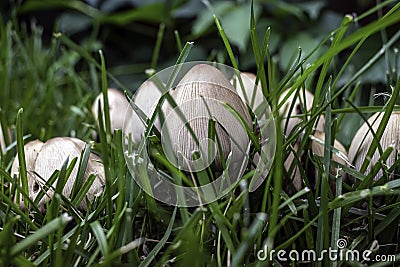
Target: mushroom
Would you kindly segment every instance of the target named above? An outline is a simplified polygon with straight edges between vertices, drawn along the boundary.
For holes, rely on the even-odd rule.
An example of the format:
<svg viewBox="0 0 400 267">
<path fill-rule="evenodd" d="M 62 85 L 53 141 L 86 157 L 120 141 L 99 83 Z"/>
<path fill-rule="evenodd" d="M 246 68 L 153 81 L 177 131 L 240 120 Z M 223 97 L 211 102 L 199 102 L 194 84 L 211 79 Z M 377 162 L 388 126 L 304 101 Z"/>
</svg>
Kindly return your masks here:
<svg viewBox="0 0 400 267">
<path fill-rule="evenodd" d="M 314 95 L 307 90 L 299 90 L 298 95 L 294 91 L 282 106 L 279 111 L 280 114 L 283 118 L 281 122 L 281 127 L 286 137 L 305 119 L 309 119 L 309 116 L 303 118 L 299 116 L 311 110 L 314 99 Z M 290 151 L 284 163 L 284 167 L 288 173 L 292 164 L 299 145 L 299 141 L 296 141 L 293 148 L 294 151 Z M 291 177 L 295 190 L 299 191 L 302 187 L 302 180 L 300 172 L 297 165 L 295 166 L 293 172 L 293 177 Z M 321 115 L 317 122 L 316 127 L 316 131 L 323 131 L 325 122 L 324 116 Z M 290 88 L 284 91 L 279 98 L 279 102 L 282 102 L 289 92 Z"/>
<path fill-rule="evenodd" d="M 167 103 L 162 107 L 166 118 L 162 131 L 162 137 L 170 138 L 165 143 L 170 144 L 173 153 L 179 165 L 186 170 L 192 171 L 197 169 L 194 165 L 194 153 L 199 151 L 201 159 L 205 164 L 202 166 L 208 166 L 214 158 L 213 170 L 217 171 L 221 171 L 223 167 L 221 156 L 226 160 L 229 154 L 236 157 L 239 152 L 235 152 L 240 147 L 246 147 L 248 143 L 248 137 L 246 132 L 241 124 L 222 103 L 228 103 L 245 121 L 245 123 L 252 129 L 252 123 L 251 118 L 246 106 L 229 81 L 220 70 L 212 66 L 205 64 L 198 64 L 191 68 L 180 81 L 176 87 L 170 94 L 177 104 L 177 108 L 173 109 L 171 105 Z M 218 149 L 216 145 L 210 145 L 209 134 L 211 117 L 215 122 L 216 135 L 220 141 L 221 150 Z M 198 144 L 190 132 L 188 124 L 199 142 Z M 178 109 L 186 118 L 180 117 Z M 210 155 L 210 151 L 216 153 Z"/>
<path fill-rule="evenodd" d="M 41 190 L 47 191 L 38 204 L 39 211 L 45 212 L 45 205 L 52 197 L 54 193 L 52 189 L 47 189 L 43 187 L 51 176 L 56 170 L 60 170 L 65 161 L 68 159 L 78 158 L 77 162 L 72 171 L 61 193 L 66 197 L 70 197 L 72 189 L 76 179 L 80 157 L 86 143 L 76 138 L 64 137 L 56 137 L 44 143 L 38 140 L 32 141 L 24 145 L 24 150 L 26 162 L 29 196 L 33 201 Z M 105 180 L 104 168 L 101 162 L 100 157 L 93 153 L 90 153 L 88 164 L 83 177 L 83 184 L 91 174 L 97 175 L 86 196 L 89 201 L 93 201 L 94 197 L 102 193 L 103 187 Z M 17 155 L 14 160 L 11 170 L 11 175 L 19 176 L 19 161 Z M 79 208 L 83 210 L 87 210 L 86 198 L 80 203 Z M 23 203 L 19 201 L 22 209 L 24 208 Z M 55 187 L 56 182 L 51 186 Z"/>
<path fill-rule="evenodd" d="M 282 130 L 287 137 L 291 133 L 294 128 L 300 124 L 304 120 L 299 115 L 309 112 L 311 110 L 314 99 L 314 95 L 307 90 L 299 90 L 298 95 L 294 92 L 290 95 L 279 111 L 280 114 L 283 118 L 281 124 Z M 321 115 L 318 119 L 315 126 L 315 130 L 323 131 L 325 122 L 324 116 Z M 281 95 L 278 102 L 284 101 L 283 100 L 289 92 L 290 89 L 286 89 Z M 305 119 L 309 119 L 308 115 Z"/>
<path fill-rule="evenodd" d="M 130 105 L 124 94 L 120 91 L 114 88 L 109 88 L 107 92 L 108 98 L 109 109 L 111 130 L 113 131 L 116 129 L 122 129 L 124 124 L 125 114 L 131 111 Z M 96 120 L 98 120 L 98 109 L 99 101 L 102 108 L 102 112 L 104 112 L 104 102 L 103 95 L 101 92 L 96 98 L 92 106 L 92 112 Z"/>
<path fill-rule="evenodd" d="M 264 101 L 264 97 L 262 92 L 261 83 L 259 82 L 257 87 L 255 86 L 256 80 L 256 75 L 252 73 L 246 72 L 244 72 L 240 74 L 244 89 L 243 91 L 242 89 L 238 78 L 236 75 L 232 80 L 231 78 L 231 82 L 234 86 L 239 96 L 242 98 L 243 102 L 247 103 L 252 110 L 254 110 Z"/>
<path fill-rule="evenodd" d="M 153 81 L 147 80 L 138 88 L 133 101 L 136 106 L 142 110 L 147 117 L 151 117 L 158 102 L 162 95 L 160 90 Z M 144 123 L 136 113 L 136 112 L 132 110 L 131 114 L 127 113 L 123 129 L 125 136 L 131 136 L 133 143 L 138 144 L 141 140 L 143 138 L 146 127 Z M 155 127 L 160 130 L 160 121 L 157 119 L 155 122 Z"/>
<path fill-rule="evenodd" d="M 356 169 L 360 171 L 361 167 L 366 159 L 366 154 L 372 143 L 374 138 L 368 125 L 370 124 L 375 134 L 382 120 L 384 113 L 380 112 L 374 114 L 367 120 L 368 124 L 366 122 L 362 125 L 355 135 L 351 143 L 349 150 L 349 159 L 355 167 Z M 400 112 L 396 111 L 390 115 L 388 122 L 385 126 L 385 129 L 380 141 L 380 145 L 383 151 L 384 151 L 390 147 L 394 147 L 394 149 L 385 162 L 389 169 L 397 160 L 400 146 L 400 130 L 399 126 L 400 122 Z M 365 173 L 369 173 L 371 169 L 377 162 L 381 156 L 378 149 L 376 149 L 365 172 Z M 374 178 L 375 181 L 379 180 L 383 174 L 381 169 Z M 390 174 L 390 179 L 394 179 L 394 174 Z"/>
<path fill-rule="evenodd" d="M 324 157 L 325 136 L 324 132 L 316 130 L 311 137 L 311 151 L 313 155 L 320 157 Z M 331 160 L 335 162 L 339 163 L 343 165 L 348 165 L 349 159 L 348 161 L 346 149 L 344 147 L 339 141 L 335 139 L 333 147 L 336 151 L 332 152 Z M 293 170 L 294 174 L 292 178 L 293 184 L 296 191 L 300 191 L 303 186 L 302 180 L 299 168 L 298 169 L 297 163 Z M 290 152 L 284 164 L 286 170 L 289 171 L 291 166 L 294 162 L 294 151 L 295 151 L 298 151 L 298 143 L 295 143 L 294 150 Z M 339 168 L 332 166 L 330 168 L 330 174 L 333 176 L 337 176 L 338 170 Z M 315 176 L 315 180 L 318 179 L 317 171 L 313 170 L 312 172 Z M 330 183 L 333 190 L 335 189 L 335 183 Z M 299 161 L 302 161 L 301 157 Z"/>
</svg>

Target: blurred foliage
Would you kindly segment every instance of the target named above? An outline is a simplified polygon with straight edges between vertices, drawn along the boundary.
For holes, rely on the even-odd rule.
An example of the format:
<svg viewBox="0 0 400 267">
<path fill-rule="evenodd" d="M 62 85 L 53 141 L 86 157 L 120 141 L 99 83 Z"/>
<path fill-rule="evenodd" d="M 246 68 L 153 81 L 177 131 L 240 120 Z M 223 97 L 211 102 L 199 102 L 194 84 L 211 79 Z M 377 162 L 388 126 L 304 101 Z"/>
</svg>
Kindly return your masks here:
<svg viewBox="0 0 400 267">
<path fill-rule="evenodd" d="M 35 21 L 44 27 L 45 35 L 49 38 L 53 32 L 62 32 L 82 44 L 95 43 L 103 48 L 112 72 L 134 88 L 145 78 L 144 69 L 149 68 L 160 24 L 165 24 L 165 29 L 158 64 L 159 69 L 174 63 L 179 53 L 174 31 L 177 31 L 183 42 L 194 41 L 195 45 L 189 60 L 217 60 L 222 63 L 227 60 L 226 53 L 213 22 L 213 14 L 218 15 L 230 41 L 234 46 L 241 70 L 255 70 L 255 64 L 250 43 L 249 21 L 250 1 L 180 0 L 68 0 L 25 0 L 1 4 L 5 19 L 13 17 L 6 11 L 13 5 L 17 6 L 17 17 L 29 23 Z M 299 47 L 301 47 L 303 57 L 313 50 L 317 44 L 333 30 L 339 26 L 344 14 L 350 14 L 355 17 L 376 4 L 375 0 L 361 1 L 296 1 L 261 0 L 254 1 L 257 27 L 261 38 L 267 28 L 271 26 L 270 51 L 279 64 L 281 71 L 286 72 L 292 62 L 297 56 Z M 360 54 L 349 68 L 357 69 L 365 64 L 368 59 L 386 42 L 384 33 L 373 36 L 376 40 L 360 50 Z M 387 67 L 383 60 L 364 76 L 365 82 L 373 84 L 385 83 Z M 320 50 L 307 62 L 312 62 L 324 50 Z M 344 52 L 338 60 L 339 65 L 347 58 Z M 379 13 L 369 18 L 373 20 Z"/>
<path fill-rule="evenodd" d="M 230 61 L 225 48 L 214 23 L 213 13 L 219 18 L 233 48 L 241 70 L 255 72 L 256 66 L 250 39 L 250 1 L 179 0 L 10 0 L 0 2 L 0 9 L 4 22 L 12 20 L 28 33 L 34 28 L 40 33 L 34 39 L 38 44 L 56 49 L 52 34 L 60 32 L 66 35 L 88 52 L 98 59 L 98 50 L 102 49 L 106 58 L 108 70 L 133 93 L 146 78 L 146 70 L 154 67 L 158 71 L 175 63 L 183 43 L 190 41 L 195 43 L 187 60 L 215 60 L 229 65 Z M 281 80 L 299 56 L 303 59 L 316 48 L 318 44 L 339 26 L 345 14 L 349 14 L 355 18 L 381 1 L 374 0 L 360 1 L 326 0 L 322 1 L 296 0 L 255 0 L 254 4 L 259 40 L 262 40 L 267 29 L 271 27 L 271 36 L 269 40 L 269 50 L 274 64 L 278 66 L 277 80 Z M 388 50 L 382 58 L 360 77 L 363 93 L 355 100 L 358 105 L 370 103 L 371 94 L 385 91 L 388 73 L 400 63 L 399 58 L 393 50 Z M 397 30 L 399 25 L 394 26 L 372 36 L 359 50 L 336 85 L 343 85 L 380 50 L 390 37 Z M 69 51 L 62 58 L 80 74 L 74 74 L 75 80 L 79 77 L 84 80 L 88 78 L 92 92 L 99 92 L 98 82 L 93 77 L 93 66 L 88 65 L 73 52 Z M 347 115 L 343 123 L 348 125 L 339 130 L 338 138 L 347 145 L 361 122 L 356 115 Z M 391 7 L 386 5 L 358 23 L 352 24 L 346 35 L 350 34 L 380 16 Z M 334 75 L 339 70 L 353 50 L 349 49 L 339 53 L 329 71 Z M 43 63 L 32 63 L 43 76 L 55 69 L 46 64 L 46 56 L 43 54 Z M 331 45 L 327 42 L 304 63 L 312 63 Z M 311 78 L 306 85 L 310 90 L 314 91 L 315 82 Z M 155 53 L 157 41 L 161 44 L 160 49 Z M 114 82 L 110 81 L 110 86 L 119 87 Z M 377 101 L 380 105 L 384 99 L 378 97 Z M 56 120 L 54 116 L 47 121 Z M 398 47 L 398 43 L 392 47 Z"/>
</svg>

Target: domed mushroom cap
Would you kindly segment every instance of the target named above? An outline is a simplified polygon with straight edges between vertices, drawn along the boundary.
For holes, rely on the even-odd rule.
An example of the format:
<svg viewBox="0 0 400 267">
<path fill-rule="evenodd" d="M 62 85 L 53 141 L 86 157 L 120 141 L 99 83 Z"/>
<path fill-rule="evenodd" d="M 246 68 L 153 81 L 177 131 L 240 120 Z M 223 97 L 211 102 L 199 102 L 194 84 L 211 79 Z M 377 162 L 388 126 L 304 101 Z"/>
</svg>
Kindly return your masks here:
<svg viewBox="0 0 400 267">
<path fill-rule="evenodd" d="M 166 118 L 165 128 L 170 140 L 166 141 L 170 143 L 175 155 L 178 159 L 183 155 L 183 161 L 179 163 L 187 169 L 195 170 L 192 162 L 194 153 L 202 150 L 207 154 L 211 149 L 206 141 L 209 137 L 209 133 L 210 117 L 214 119 L 216 132 L 221 145 L 221 153 L 226 160 L 229 153 L 237 147 L 235 142 L 241 146 L 248 141 L 247 133 L 242 131 L 240 122 L 236 119 L 222 103 L 227 103 L 237 111 L 243 118 L 249 127 L 253 127 L 250 115 L 245 105 L 228 80 L 221 71 L 214 67 L 206 64 L 198 64 L 190 69 L 178 84 L 174 90 L 170 93 L 182 113 L 187 121 L 183 121 L 176 111 L 173 111 L 172 106 L 168 104 L 164 105 L 163 108 Z M 222 170 L 222 160 L 218 152 L 215 158 L 215 170 Z M 189 130 L 187 124 L 191 127 L 200 144 L 198 146 Z M 204 155 L 203 161 L 208 162 L 212 158 Z M 216 149 L 214 146 L 214 153 Z"/>
<path fill-rule="evenodd" d="M 44 185 L 55 171 L 61 169 L 67 158 L 71 161 L 74 158 L 78 158 L 77 162 L 72 171 L 62 191 L 63 196 L 69 197 L 76 179 L 80 157 L 86 143 L 76 138 L 64 137 L 58 137 L 48 140 L 45 144 L 37 140 L 28 143 L 24 146 L 27 169 L 28 177 L 28 184 L 29 196 L 33 201 L 41 190 L 45 190 Z M 99 157 L 93 153 L 90 153 L 88 164 L 84 175 L 83 184 L 90 175 L 94 174 L 96 178 L 88 191 L 86 196 L 89 200 L 93 200 L 94 196 L 102 192 L 105 179 L 104 168 Z M 38 207 L 41 211 L 45 211 L 45 203 L 49 201 L 52 197 L 54 192 L 50 188 L 39 202 Z M 18 175 L 19 163 L 17 155 L 12 166 L 11 175 Z M 87 210 L 87 204 L 85 198 L 79 206 L 82 210 Z M 52 185 L 55 187 L 57 182 Z"/>
<path fill-rule="evenodd" d="M 125 96 L 122 92 L 118 90 L 113 88 L 109 88 L 107 92 L 108 98 L 109 109 L 111 130 L 113 131 L 116 129 L 122 129 L 124 124 L 124 120 L 126 112 L 131 112 L 130 104 L 129 103 Z M 101 105 L 103 114 L 104 112 L 104 106 L 103 95 L 101 92 L 96 98 L 93 103 L 92 108 L 92 112 L 96 120 L 98 120 L 98 110 L 99 100 Z"/>
<path fill-rule="evenodd" d="M 394 149 L 387 159 L 386 164 L 389 168 L 393 165 L 398 157 L 400 146 L 400 112 L 396 111 L 391 114 L 380 141 L 380 145 L 384 151 L 393 145 Z M 360 170 L 366 157 L 367 152 L 373 141 L 373 135 L 365 122 L 356 133 L 349 148 L 349 159 L 358 171 Z M 376 132 L 382 120 L 384 113 L 375 113 L 367 120 L 376 134 Z M 381 155 L 380 154 L 378 149 L 376 149 L 368 166 L 365 173 L 369 173 L 372 166 L 376 164 Z M 382 175 L 382 170 L 380 170 L 373 180 L 378 180 Z M 391 175 L 391 179 L 393 179 L 393 175 Z"/>
<path fill-rule="evenodd" d="M 313 153 L 320 157 L 323 157 L 324 155 L 325 133 L 321 131 L 316 130 L 313 135 L 313 139 L 311 144 L 311 148 Z M 333 152 L 332 151 L 332 155 L 331 159 L 334 161 L 343 165 L 346 165 L 348 161 L 347 157 L 347 152 L 345 148 L 339 141 L 335 139 L 334 142 L 334 148 L 341 154 Z M 316 140 L 314 139 L 318 139 L 318 141 Z"/>
<path fill-rule="evenodd" d="M 144 113 L 147 117 L 151 117 L 154 111 L 156 106 L 162 95 L 160 90 L 153 81 L 147 80 L 138 88 L 133 101 Z M 125 136 L 131 136 L 133 142 L 137 144 L 141 141 L 141 138 L 143 138 L 146 127 L 144 123 L 136 113 L 136 112 L 132 110 L 131 114 L 127 114 L 124 125 L 123 129 Z M 155 127 L 160 130 L 160 123 L 158 119 L 155 122 Z"/>
<path fill-rule="evenodd" d="M 283 118 L 281 124 L 282 129 L 287 137 L 291 133 L 293 129 L 301 123 L 304 119 L 300 115 L 310 111 L 314 100 L 314 95 L 307 90 L 299 90 L 298 94 L 295 92 L 293 92 L 282 106 L 279 112 Z M 317 120 L 315 127 L 316 130 L 323 131 L 325 123 L 325 119 L 322 114 Z M 281 95 L 278 102 L 284 101 L 283 100 L 289 92 L 290 89 L 286 89 Z M 311 117 L 307 116 L 307 120 Z M 292 104 L 293 108 L 291 110 Z M 285 131 L 286 124 L 287 127 Z"/>
</svg>

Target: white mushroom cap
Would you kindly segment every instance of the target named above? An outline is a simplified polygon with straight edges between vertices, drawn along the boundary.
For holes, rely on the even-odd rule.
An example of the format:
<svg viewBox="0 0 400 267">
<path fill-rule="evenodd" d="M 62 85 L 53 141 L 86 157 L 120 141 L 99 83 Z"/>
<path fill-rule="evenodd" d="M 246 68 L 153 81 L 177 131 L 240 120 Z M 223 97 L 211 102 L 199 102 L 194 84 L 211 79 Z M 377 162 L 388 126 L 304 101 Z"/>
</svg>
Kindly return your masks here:
<svg viewBox="0 0 400 267">
<path fill-rule="evenodd" d="M 316 130 L 311 138 L 311 152 L 315 155 L 319 157 L 324 157 L 325 134 L 324 132 Z M 347 157 L 347 153 L 345 148 L 339 141 L 335 139 L 334 142 L 334 147 L 337 151 L 332 153 L 331 160 L 335 162 L 339 163 L 343 165 L 347 165 L 349 161 Z M 292 179 L 294 188 L 298 191 L 303 187 L 303 183 L 299 169 L 296 163 L 293 171 L 293 175 Z M 295 156 L 293 151 L 291 151 L 283 165 L 288 172 L 290 168 Z M 332 165 L 330 171 L 331 175 L 336 176 L 338 169 Z M 294 151 L 298 151 L 299 147 L 297 141 L 294 147 Z M 317 174 L 315 171 L 315 179 L 318 179 Z"/>
<path fill-rule="evenodd" d="M 111 130 L 113 131 L 116 129 L 122 129 L 124 124 L 124 120 L 126 112 L 131 112 L 130 104 L 129 103 L 125 96 L 122 92 L 118 90 L 113 88 L 109 88 L 107 94 L 108 94 L 108 98 L 110 118 L 110 122 Z M 98 105 L 100 100 L 101 107 L 104 107 L 103 95 L 101 92 L 96 98 L 92 106 L 92 112 L 96 120 L 98 119 Z M 104 112 L 104 108 L 101 110 Z"/>
<path fill-rule="evenodd" d="M 391 146 L 395 148 L 394 149 L 386 161 L 386 166 L 391 167 L 395 162 L 400 149 L 400 112 L 393 112 L 390 117 L 380 141 L 383 152 Z M 349 159 L 358 171 L 360 170 L 366 157 L 367 152 L 373 141 L 373 135 L 365 122 L 356 133 L 352 141 L 349 151 Z M 376 132 L 381 122 L 384 113 L 376 113 L 368 119 L 368 122 L 371 126 L 374 132 Z M 381 155 L 380 154 L 378 149 L 376 149 L 368 166 L 365 173 L 369 173 L 372 166 L 376 164 Z M 382 176 L 382 171 L 381 169 L 374 179 L 377 180 Z"/>
<path fill-rule="evenodd" d="M 292 130 L 302 122 L 302 117 L 295 117 L 298 115 L 305 114 L 303 113 L 308 112 L 311 110 L 314 98 L 313 94 L 307 90 L 299 90 L 298 95 L 294 91 L 282 106 L 280 110 L 280 114 L 283 118 L 281 124 L 282 129 L 287 137 L 291 133 Z M 325 120 L 323 115 L 318 118 L 317 124 L 315 125 L 315 129 L 320 131 L 324 131 Z M 289 92 L 290 89 L 286 89 L 281 95 L 278 102 L 284 101 L 283 100 Z M 295 102 L 291 111 L 290 109 L 292 104 L 294 100 Z M 286 132 L 285 127 L 287 123 Z M 309 116 L 306 117 L 309 119 Z M 306 110 L 303 109 L 306 108 Z"/>
<path fill-rule="evenodd" d="M 207 140 L 209 128 L 209 115 L 213 116 L 216 120 L 216 132 L 221 143 L 222 150 L 222 154 L 226 160 L 229 153 L 235 149 L 231 145 L 230 136 L 241 146 L 248 138 L 247 133 L 241 133 L 236 120 L 230 120 L 229 112 L 221 103 L 227 103 L 237 111 L 243 118 L 249 127 L 252 127 L 251 117 L 244 103 L 228 80 L 221 71 L 214 67 L 206 64 L 198 64 L 190 69 L 170 94 L 174 99 L 177 105 L 189 123 L 200 143 L 200 148 L 204 151 L 210 151 L 207 142 L 201 143 L 202 140 Z M 191 160 L 194 152 L 199 150 L 197 145 L 184 122 L 177 115 L 167 122 L 167 131 L 170 139 L 171 145 L 177 158 L 181 155 L 185 158 Z M 215 159 L 215 166 L 216 170 L 221 170 L 222 166 L 220 156 L 217 152 Z M 162 107 L 165 115 L 173 114 L 171 105 L 167 104 Z M 195 170 L 192 163 L 184 160 L 181 164 L 187 169 Z"/>
<path fill-rule="evenodd" d="M 47 141 L 46 143 L 36 140 L 28 143 L 24 146 L 27 169 L 29 196 L 33 201 L 41 190 L 45 190 L 44 185 L 55 171 L 60 170 L 68 157 L 70 161 L 74 158 L 78 158 L 77 162 L 72 171 L 63 189 L 62 194 L 69 198 L 76 178 L 81 153 L 85 146 L 85 142 L 75 138 L 65 137 L 57 137 Z M 89 200 L 93 200 L 94 196 L 102 192 L 105 179 L 104 168 L 99 157 L 93 153 L 90 153 L 88 165 L 84 175 L 84 183 L 91 173 L 97 176 L 86 195 Z M 53 192 L 50 188 L 46 193 L 44 197 L 39 201 L 38 206 L 39 210 L 45 211 L 45 203 L 49 201 L 53 196 Z M 11 176 L 18 175 L 19 169 L 19 165 L 18 156 L 16 156 L 11 169 Z M 85 198 L 79 206 L 82 210 L 87 210 L 87 204 Z M 57 186 L 55 181 L 53 187 Z"/>
<path fill-rule="evenodd" d="M 157 87 L 155 83 L 150 80 L 147 80 L 139 87 L 136 93 L 133 101 L 144 113 L 149 118 L 151 117 L 154 111 L 156 106 L 162 95 L 161 91 Z M 130 135 L 134 143 L 138 144 L 141 140 L 143 138 L 146 127 L 144 123 L 136 113 L 133 109 L 129 117 L 127 115 L 125 122 L 123 130 L 125 135 L 128 136 Z M 155 122 L 155 127 L 160 130 L 160 121 L 157 119 Z"/>
<path fill-rule="evenodd" d="M 239 80 L 237 76 L 235 76 L 235 78 L 231 80 L 231 82 L 235 87 L 238 94 L 240 96 L 244 103 L 246 103 L 246 98 L 250 107 L 254 110 L 264 101 L 264 97 L 262 92 L 261 83 L 260 81 L 257 86 L 255 88 L 256 76 L 254 73 L 244 72 L 239 75 L 241 75 L 241 79 L 243 83 L 244 88 L 244 92 L 241 87 Z"/>
</svg>

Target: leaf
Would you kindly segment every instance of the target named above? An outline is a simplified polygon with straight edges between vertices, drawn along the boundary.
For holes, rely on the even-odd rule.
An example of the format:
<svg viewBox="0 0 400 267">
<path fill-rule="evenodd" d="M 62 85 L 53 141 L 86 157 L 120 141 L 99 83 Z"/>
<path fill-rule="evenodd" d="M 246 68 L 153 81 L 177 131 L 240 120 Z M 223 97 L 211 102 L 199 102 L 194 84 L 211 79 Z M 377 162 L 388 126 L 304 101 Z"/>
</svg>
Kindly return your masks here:
<svg viewBox="0 0 400 267">
<path fill-rule="evenodd" d="M 293 36 L 285 42 L 279 52 L 280 61 L 279 62 L 280 68 L 283 70 L 287 70 L 292 62 L 293 64 L 293 59 L 297 57 L 299 46 L 301 50 L 302 59 L 310 53 L 317 46 L 319 42 L 315 39 L 311 37 L 308 33 L 300 33 Z M 306 62 L 306 64 L 314 61 L 323 53 L 320 49 L 313 54 Z"/>
<path fill-rule="evenodd" d="M 196 36 L 200 36 L 210 28 L 214 22 L 213 15 L 214 13 L 217 17 L 221 17 L 224 14 L 231 10 L 233 6 L 233 2 L 229 2 L 223 1 L 224 2 L 219 2 L 214 4 L 213 7 L 209 6 L 208 9 L 204 9 L 199 15 L 196 20 L 193 24 L 192 30 L 192 34 Z"/>
<path fill-rule="evenodd" d="M 250 6 L 249 4 L 243 5 L 235 7 L 235 8 L 221 18 L 222 24 L 223 27 L 229 40 L 239 48 L 241 52 L 245 51 L 249 40 L 250 34 L 249 28 L 250 28 L 249 21 L 250 23 Z M 257 20 L 262 10 L 256 5 L 254 5 L 254 18 Z"/>
<path fill-rule="evenodd" d="M 150 22 L 159 23 L 163 22 L 166 18 L 164 11 L 165 7 L 163 3 L 157 3 L 153 4 L 145 5 L 139 8 L 134 9 L 130 9 L 126 11 L 122 11 L 117 13 L 102 17 L 98 20 L 102 23 L 107 23 L 114 24 L 122 26 L 130 23 L 136 21 L 143 21 Z"/>
</svg>

